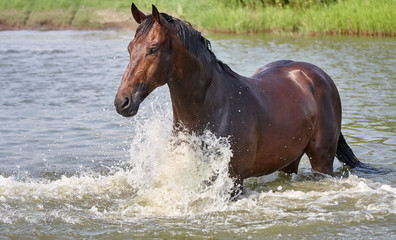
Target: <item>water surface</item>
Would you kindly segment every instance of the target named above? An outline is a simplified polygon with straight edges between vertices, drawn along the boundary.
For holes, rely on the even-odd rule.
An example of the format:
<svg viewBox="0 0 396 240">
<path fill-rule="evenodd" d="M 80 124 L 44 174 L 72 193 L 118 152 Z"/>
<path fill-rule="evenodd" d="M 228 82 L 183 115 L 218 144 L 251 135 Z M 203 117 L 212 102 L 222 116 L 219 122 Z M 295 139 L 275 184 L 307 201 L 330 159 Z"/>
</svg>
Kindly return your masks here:
<svg viewBox="0 0 396 240">
<path fill-rule="evenodd" d="M 311 62 L 323 68 L 334 80 L 339 89 L 343 105 L 343 134 L 361 161 L 391 171 L 383 174 L 369 174 L 356 171 L 348 172 L 336 161 L 336 178 L 317 179 L 312 175 L 308 161 L 304 158 L 298 175 L 288 176 L 278 173 L 246 181 L 246 193 L 234 202 L 228 201 L 227 189 L 233 184 L 227 176 L 227 164 L 232 153 L 227 140 L 218 138 L 209 132 L 202 136 L 171 135 L 172 115 L 169 94 L 166 86 L 155 91 L 146 99 L 136 117 L 127 119 L 115 114 L 113 99 L 129 58 L 126 48 L 135 33 L 112 31 L 3 31 L 0 36 L 0 238 L 49 238 L 64 239 L 87 238 L 118 239 L 122 238 L 161 239 L 179 238 L 260 239 L 388 239 L 396 238 L 396 168 L 395 164 L 396 148 L 396 42 L 391 38 L 322 37 L 279 37 L 264 35 L 239 36 L 235 35 L 209 35 L 213 50 L 218 58 L 242 75 L 250 75 L 263 65 L 278 58 Z M 202 183 L 212 176 L 214 171 L 220 175 L 214 185 L 208 186 Z M 203 141 L 210 147 L 206 152 L 197 148 Z"/>
</svg>

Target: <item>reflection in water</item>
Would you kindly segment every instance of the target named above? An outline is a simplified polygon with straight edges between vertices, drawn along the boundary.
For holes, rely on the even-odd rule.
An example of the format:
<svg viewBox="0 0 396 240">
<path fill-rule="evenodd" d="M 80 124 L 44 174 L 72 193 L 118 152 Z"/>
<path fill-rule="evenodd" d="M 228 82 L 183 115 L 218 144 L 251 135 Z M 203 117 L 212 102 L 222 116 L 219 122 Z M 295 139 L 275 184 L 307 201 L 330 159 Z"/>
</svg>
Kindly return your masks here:
<svg viewBox="0 0 396 240">
<path fill-rule="evenodd" d="M 336 178 L 314 179 L 307 159 L 303 159 L 299 174 L 290 176 L 277 173 L 247 180 L 244 195 L 236 201 L 227 201 L 231 181 L 226 174 L 228 161 L 232 154 L 227 139 L 218 138 L 209 132 L 202 136 L 171 135 L 172 115 L 167 87 L 155 90 L 145 101 L 136 117 L 127 120 L 116 114 L 113 101 L 121 76 L 128 62 L 126 47 L 134 33 L 110 31 L 86 32 L 65 31 L 47 32 L 19 31 L 0 33 L 0 231 L 4 237 L 15 238 L 35 237 L 40 238 L 113 238 L 244 238 L 265 239 L 304 238 L 310 239 L 343 238 L 359 239 L 364 238 L 387 239 L 395 237 L 396 203 L 395 161 L 396 143 L 396 95 L 395 86 L 396 45 L 392 39 L 382 38 L 324 37 L 278 37 L 263 35 L 241 36 L 231 35 L 210 35 L 213 49 L 218 58 L 231 66 L 237 73 L 249 76 L 265 63 L 280 59 L 300 60 L 314 63 L 324 69 L 335 81 L 341 94 L 343 106 L 343 132 L 358 157 L 364 162 L 394 171 L 379 175 L 367 174 L 356 171 L 346 172 L 336 160 Z M 206 184 L 214 174 L 219 176 L 213 184 Z M 210 148 L 203 151 L 199 147 L 203 141 Z"/>
</svg>

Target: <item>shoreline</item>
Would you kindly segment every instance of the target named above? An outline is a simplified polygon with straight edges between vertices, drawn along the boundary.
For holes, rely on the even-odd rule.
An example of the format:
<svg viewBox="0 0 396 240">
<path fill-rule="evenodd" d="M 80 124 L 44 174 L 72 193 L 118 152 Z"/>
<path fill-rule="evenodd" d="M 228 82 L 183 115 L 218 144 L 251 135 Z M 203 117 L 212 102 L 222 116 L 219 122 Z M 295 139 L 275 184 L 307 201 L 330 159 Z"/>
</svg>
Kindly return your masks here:
<svg viewBox="0 0 396 240">
<path fill-rule="evenodd" d="M 55 9 L 30 11 L 19 9 L 12 9 L 0 10 L 0 31 L 13 30 L 105 30 L 113 29 L 128 30 L 135 30 L 139 26 L 133 19 L 129 10 L 109 9 L 98 9 L 86 7 L 82 7 L 77 10 Z M 222 29 L 218 27 L 205 27 L 194 16 L 191 16 L 191 21 L 187 20 L 198 30 L 202 32 L 214 33 L 241 34 L 256 34 L 265 33 L 279 35 L 285 34 L 299 36 L 333 36 L 337 35 L 344 36 L 384 37 L 396 37 L 396 30 L 391 32 L 371 31 L 367 30 L 341 29 L 337 30 L 325 29 L 318 31 L 312 31 L 301 29 L 300 30 L 283 28 L 275 26 L 270 28 L 258 29 L 233 30 L 229 29 Z M 183 20 L 186 18 L 180 16 L 174 11 L 169 11 L 163 10 L 173 16 Z"/>
<path fill-rule="evenodd" d="M 129 12 L 117 10 L 105 9 L 98 9 L 86 8 L 84 7 L 77 11 L 58 9 L 35 11 L 28 11 L 16 9 L 0 10 L 0 31 L 9 30 L 94 30 L 117 29 L 135 30 L 137 28 L 138 24 L 134 22 Z"/>
</svg>

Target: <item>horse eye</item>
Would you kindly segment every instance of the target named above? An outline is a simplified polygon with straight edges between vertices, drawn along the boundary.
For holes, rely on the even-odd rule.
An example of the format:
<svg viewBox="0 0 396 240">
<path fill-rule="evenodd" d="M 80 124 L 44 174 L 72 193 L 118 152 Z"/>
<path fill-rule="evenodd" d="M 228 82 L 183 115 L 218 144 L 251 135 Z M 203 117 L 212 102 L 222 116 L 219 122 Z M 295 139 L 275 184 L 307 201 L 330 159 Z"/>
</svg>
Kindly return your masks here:
<svg viewBox="0 0 396 240">
<path fill-rule="evenodd" d="M 148 52 L 149 55 L 151 55 L 155 54 L 158 50 L 158 48 L 150 48 Z"/>
</svg>

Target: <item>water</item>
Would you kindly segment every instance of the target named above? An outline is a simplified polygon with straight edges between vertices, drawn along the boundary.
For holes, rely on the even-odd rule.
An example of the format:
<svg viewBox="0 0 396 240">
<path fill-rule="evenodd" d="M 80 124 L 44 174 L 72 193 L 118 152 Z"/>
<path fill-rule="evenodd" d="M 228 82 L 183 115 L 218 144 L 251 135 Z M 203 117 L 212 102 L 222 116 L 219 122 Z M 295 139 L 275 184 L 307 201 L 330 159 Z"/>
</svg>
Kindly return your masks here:
<svg viewBox="0 0 396 240">
<path fill-rule="evenodd" d="M 164 87 L 156 90 L 143 103 L 137 116 L 128 120 L 116 114 L 113 105 L 113 99 L 128 61 L 127 44 L 134 34 L 130 32 L 104 31 L 45 31 L 3 31 L 0 37 L 0 239 L 24 238 L 70 239 L 81 238 L 118 239 L 132 238 L 145 239 L 204 238 L 227 239 L 389 239 L 396 237 L 396 110 L 396 44 L 393 38 L 312 37 L 307 38 L 263 36 L 209 35 L 215 54 L 240 74 L 250 75 L 261 65 L 277 59 L 288 59 L 312 62 L 323 68 L 334 80 L 339 88 L 343 105 L 343 133 L 361 161 L 389 171 L 382 174 L 369 174 L 356 171 L 346 172 L 336 160 L 336 174 L 335 178 L 315 179 L 306 158 L 301 162 L 299 174 L 290 176 L 278 173 L 246 181 L 246 193 L 236 201 L 228 201 L 228 194 L 232 181 L 227 176 L 227 163 L 232 155 L 227 139 L 218 138 L 208 131 L 202 136 L 171 135 L 172 115 L 168 90 Z M 219 178 L 211 185 L 206 184 L 215 173 Z M 208 147 L 205 151 L 200 150 L 203 141 Z"/>
</svg>

